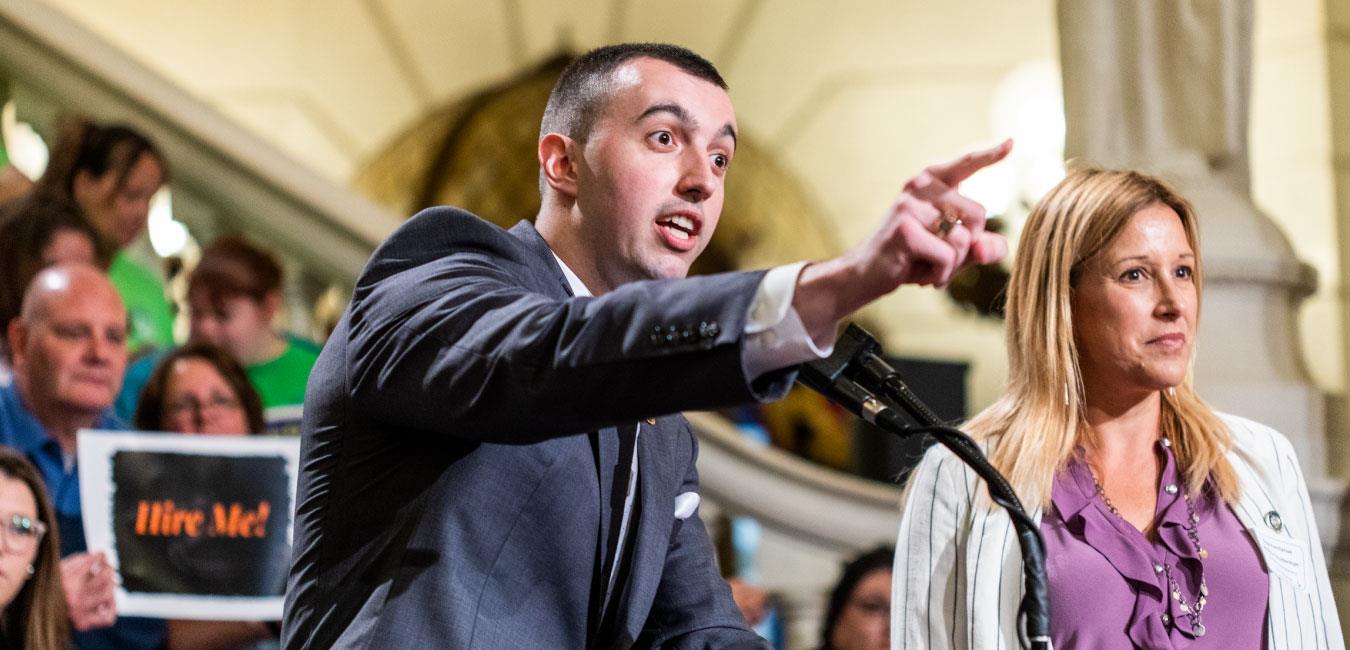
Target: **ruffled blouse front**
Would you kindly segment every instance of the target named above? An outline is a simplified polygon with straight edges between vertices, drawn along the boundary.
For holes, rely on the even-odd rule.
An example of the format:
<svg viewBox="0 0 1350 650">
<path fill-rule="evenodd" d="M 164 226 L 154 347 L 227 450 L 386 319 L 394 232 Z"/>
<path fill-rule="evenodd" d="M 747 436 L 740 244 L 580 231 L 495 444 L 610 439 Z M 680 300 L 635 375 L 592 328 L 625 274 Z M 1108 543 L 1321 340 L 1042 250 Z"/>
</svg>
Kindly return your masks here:
<svg viewBox="0 0 1350 650">
<path fill-rule="evenodd" d="M 1109 509 L 1097 495 L 1092 475 L 1082 457 L 1075 457 L 1053 483 L 1052 506 L 1042 519 L 1041 530 L 1046 540 L 1054 647 L 1064 650 L 1075 648 L 1112 649 L 1263 648 L 1269 582 L 1256 545 L 1228 506 L 1207 492 L 1190 501 L 1198 521 L 1197 534 L 1208 555 L 1204 559 L 1186 531 L 1190 514 L 1170 447 L 1160 442 L 1155 447 L 1164 460 L 1155 515 L 1155 537 L 1153 541 Z M 1200 618 L 1204 634 L 1169 591 L 1169 573 L 1175 580 L 1185 603 L 1193 608 L 1199 591 L 1202 568 L 1209 594 Z"/>
</svg>

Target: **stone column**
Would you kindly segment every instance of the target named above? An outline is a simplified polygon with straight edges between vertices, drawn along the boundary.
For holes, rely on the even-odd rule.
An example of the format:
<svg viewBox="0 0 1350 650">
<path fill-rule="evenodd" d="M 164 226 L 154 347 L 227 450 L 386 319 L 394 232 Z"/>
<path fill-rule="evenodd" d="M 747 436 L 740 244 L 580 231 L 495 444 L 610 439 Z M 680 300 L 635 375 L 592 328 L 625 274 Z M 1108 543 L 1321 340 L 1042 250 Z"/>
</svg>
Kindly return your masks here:
<svg viewBox="0 0 1350 650">
<path fill-rule="evenodd" d="M 1296 306 L 1316 287 L 1315 271 L 1297 259 L 1287 239 L 1250 199 L 1247 140 L 1253 12 L 1251 0 L 1060 0 L 1058 11 L 1067 128 L 1066 157 L 1104 166 L 1138 168 L 1170 178 L 1195 205 L 1200 218 L 1206 285 L 1200 322 L 1195 376 L 1200 392 L 1218 409 L 1258 420 L 1278 429 L 1292 440 L 1308 478 L 1324 545 L 1330 555 L 1336 539 L 1342 483 L 1331 478 L 1327 468 L 1325 397 L 1311 382 L 1297 345 Z"/>
<path fill-rule="evenodd" d="M 1337 220 L 1341 259 L 1340 278 L 1342 288 L 1350 287 L 1350 212 L 1350 5 L 1340 0 L 1326 0 L 1328 73 L 1331 105 L 1330 109 L 1333 150 L 1333 168 L 1335 183 Z M 1342 529 L 1339 552 L 1331 568 L 1334 587 L 1342 616 L 1343 628 L 1350 627 L 1350 582 L 1350 543 L 1346 543 L 1350 530 Z M 1350 442 L 1346 435 L 1350 428 L 1350 413 L 1343 395 L 1337 403 L 1340 408 L 1333 411 L 1337 417 L 1329 422 L 1339 422 L 1339 428 L 1333 427 L 1337 435 L 1330 447 L 1332 472 L 1343 477 L 1350 473 Z M 1342 300 L 1342 323 L 1350 323 L 1350 302 Z M 1350 346 L 1343 357 L 1350 362 Z"/>
</svg>

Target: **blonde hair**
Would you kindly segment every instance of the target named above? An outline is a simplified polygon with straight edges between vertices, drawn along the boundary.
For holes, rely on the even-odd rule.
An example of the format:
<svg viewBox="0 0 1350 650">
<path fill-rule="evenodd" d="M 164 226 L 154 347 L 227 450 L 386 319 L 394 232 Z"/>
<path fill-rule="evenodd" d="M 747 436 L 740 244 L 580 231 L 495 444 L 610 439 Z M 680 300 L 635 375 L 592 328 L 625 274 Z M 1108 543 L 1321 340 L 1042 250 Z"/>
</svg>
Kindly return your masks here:
<svg viewBox="0 0 1350 650">
<path fill-rule="evenodd" d="M 1007 292 L 1006 326 L 1009 372 L 1007 393 L 962 427 L 976 439 L 989 443 L 990 459 L 1028 504 L 1049 505 L 1053 480 L 1083 442 L 1088 429 L 1084 416 L 1085 398 L 1078 350 L 1075 342 L 1071 297 L 1081 266 L 1107 247 L 1137 211 L 1162 203 L 1177 213 L 1195 258 L 1193 275 L 1198 297 L 1204 283 L 1195 215 L 1192 206 L 1164 181 L 1138 172 L 1082 168 L 1073 170 L 1035 206 L 1023 229 Z M 1236 502 L 1239 492 L 1236 474 L 1224 455 L 1231 445 L 1230 434 L 1211 408 L 1195 393 L 1190 370 L 1179 385 L 1161 393 L 1160 431 L 1170 439 L 1188 495 L 1197 496 L 1208 479 L 1219 497 L 1230 504 Z"/>
</svg>

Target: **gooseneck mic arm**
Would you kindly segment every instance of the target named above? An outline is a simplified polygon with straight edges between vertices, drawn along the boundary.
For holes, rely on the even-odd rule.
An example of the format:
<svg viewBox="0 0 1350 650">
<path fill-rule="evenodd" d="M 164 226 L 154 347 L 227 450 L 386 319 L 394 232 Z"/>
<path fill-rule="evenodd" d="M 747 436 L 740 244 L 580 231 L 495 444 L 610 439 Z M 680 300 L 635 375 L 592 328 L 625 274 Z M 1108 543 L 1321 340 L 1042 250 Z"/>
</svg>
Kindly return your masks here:
<svg viewBox="0 0 1350 650">
<path fill-rule="evenodd" d="M 1051 649 L 1044 543 L 1037 524 L 1028 514 L 1009 483 L 990 463 L 977 444 L 963 432 L 945 425 L 909 388 L 900 376 L 880 355 L 880 346 L 866 331 L 851 324 L 839 338 L 831 357 L 803 365 L 797 381 L 886 431 L 901 436 L 928 434 L 947 447 L 985 481 L 992 500 L 1007 510 L 1016 531 L 1023 556 L 1025 594 L 1021 603 L 1022 624 L 1018 630 L 1022 648 Z M 897 405 L 923 426 L 909 426 L 897 410 Z"/>
</svg>

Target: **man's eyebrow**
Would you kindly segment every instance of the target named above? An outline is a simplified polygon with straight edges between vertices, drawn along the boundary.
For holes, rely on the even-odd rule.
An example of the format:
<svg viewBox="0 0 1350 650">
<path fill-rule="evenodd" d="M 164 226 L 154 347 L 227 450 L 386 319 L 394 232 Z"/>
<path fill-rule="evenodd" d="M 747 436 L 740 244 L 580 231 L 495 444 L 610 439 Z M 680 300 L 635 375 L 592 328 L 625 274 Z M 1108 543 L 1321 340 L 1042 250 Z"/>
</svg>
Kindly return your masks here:
<svg viewBox="0 0 1350 650">
<path fill-rule="evenodd" d="M 653 105 L 646 109 L 635 121 L 640 121 L 652 115 L 659 113 L 668 113 L 672 115 L 681 122 L 691 126 L 697 125 L 696 123 L 682 106 L 672 103 L 666 103 Z"/>
<path fill-rule="evenodd" d="M 729 123 L 724 125 L 718 136 L 729 136 L 733 142 L 733 151 L 738 143 L 736 131 L 732 124 Z"/>
<path fill-rule="evenodd" d="M 654 114 L 667 113 L 679 120 L 685 127 L 692 130 L 697 128 L 698 123 L 680 104 L 670 103 L 654 104 L 647 108 L 634 122 L 639 122 Z M 732 139 L 734 148 L 738 141 L 734 126 L 729 123 L 722 127 L 718 134 L 719 137 L 726 136 Z"/>
</svg>

